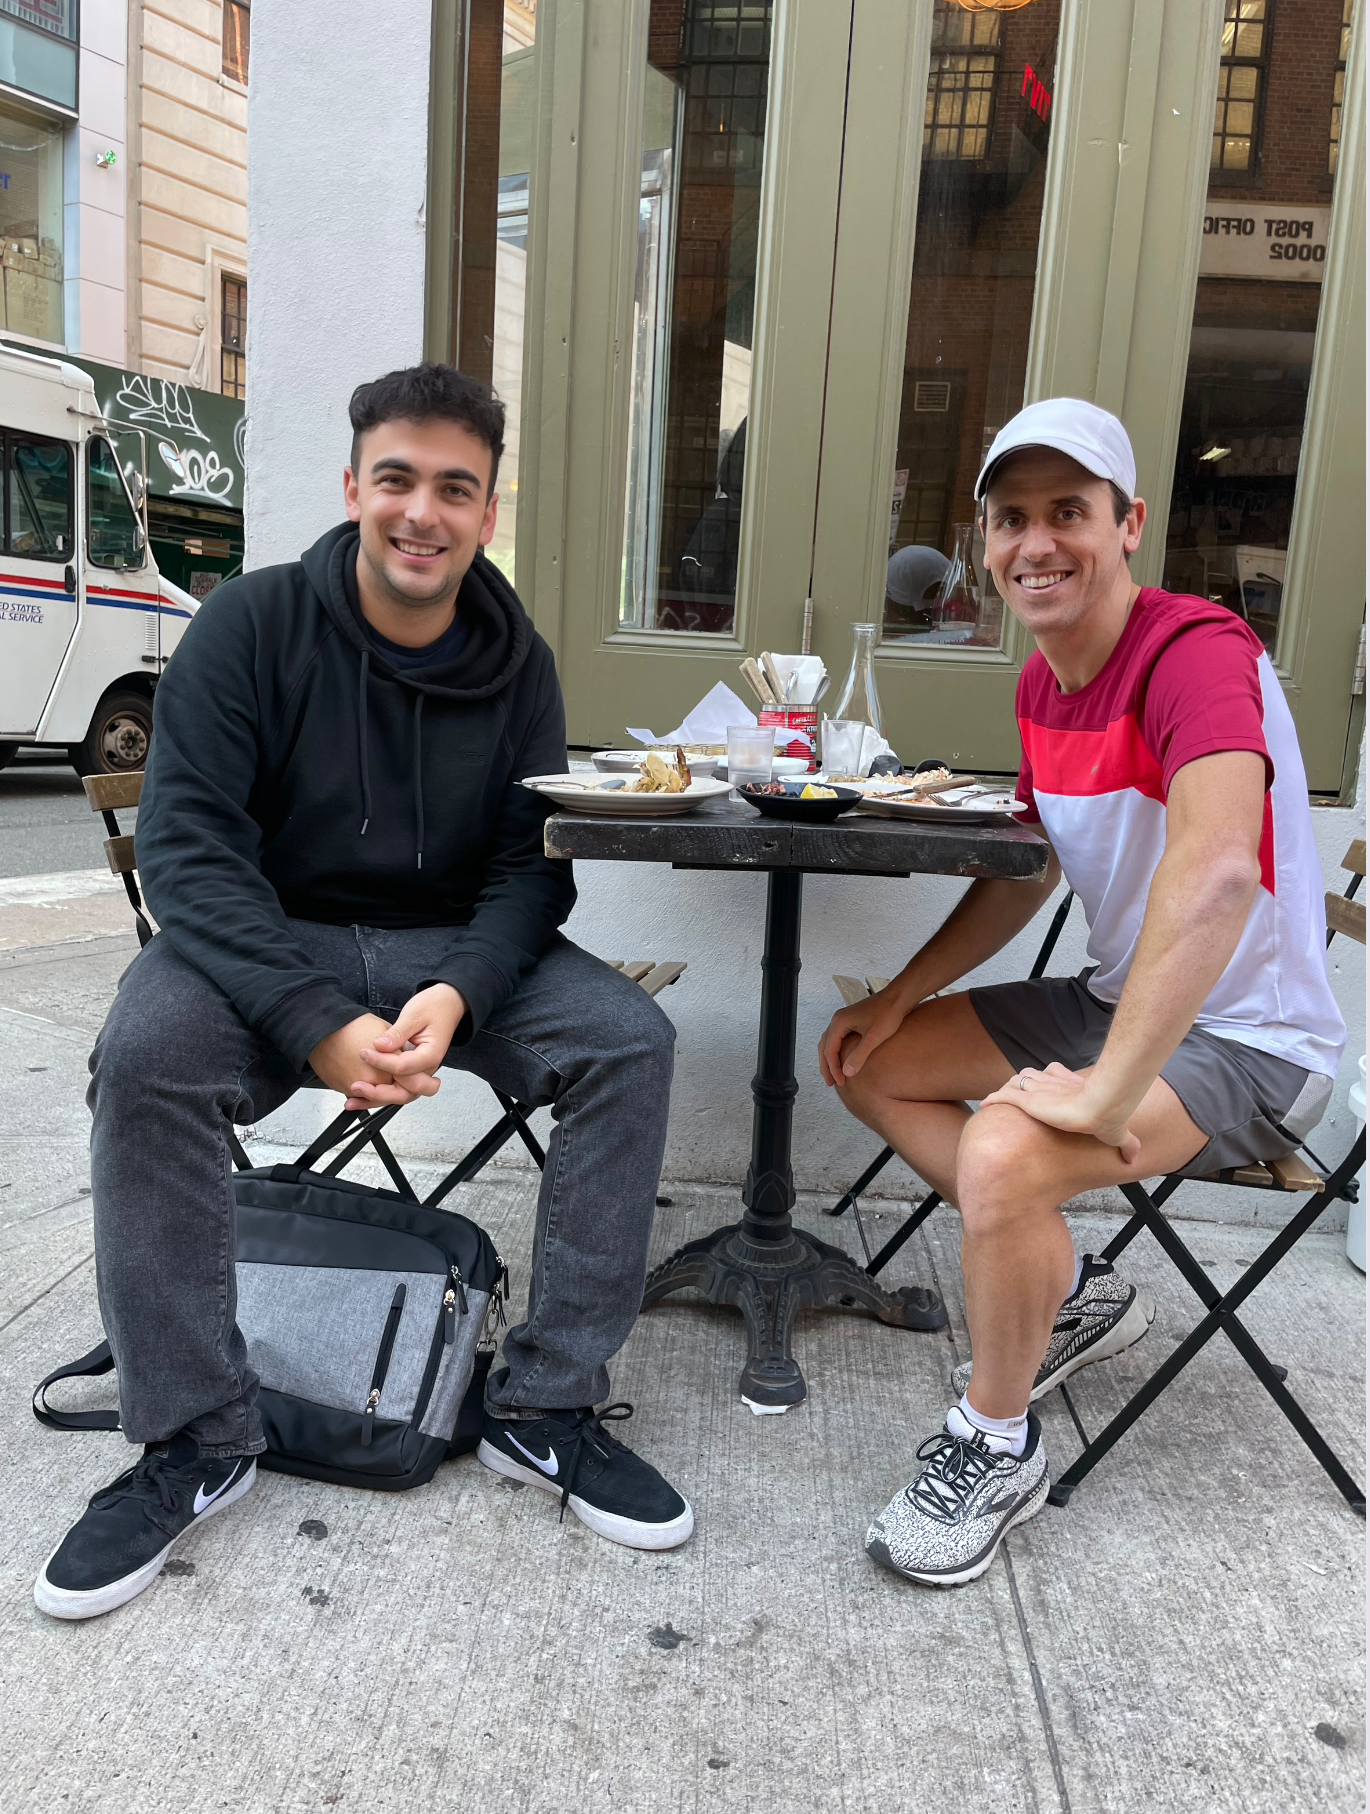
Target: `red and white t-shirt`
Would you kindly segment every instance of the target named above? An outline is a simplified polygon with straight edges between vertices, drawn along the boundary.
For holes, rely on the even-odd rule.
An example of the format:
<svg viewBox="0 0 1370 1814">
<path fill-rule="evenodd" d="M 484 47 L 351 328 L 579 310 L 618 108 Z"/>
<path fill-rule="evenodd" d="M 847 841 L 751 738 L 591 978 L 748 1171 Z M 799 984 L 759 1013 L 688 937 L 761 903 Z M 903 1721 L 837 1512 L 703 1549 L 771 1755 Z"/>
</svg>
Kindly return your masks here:
<svg viewBox="0 0 1370 1814">
<path fill-rule="evenodd" d="M 1024 754 L 1017 797 L 1033 805 L 1023 820 L 1039 820 L 1083 906 L 1090 929 L 1089 954 L 1099 966 L 1088 987 L 1101 1001 L 1118 1001 L 1133 960 L 1153 875 L 1165 850 L 1167 794 L 1176 771 L 1197 758 L 1220 751 L 1252 750 L 1265 757 L 1268 787 L 1260 849 L 1261 882 L 1237 950 L 1196 1018 L 1196 1026 L 1330 1077 L 1335 1075 L 1347 1035 L 1326 976 L 1323 887 L 1301 757 L 1291 716 L 1271 663 L 1254 633 L 1234 613 L 1200 599 L 1143 587 L 1117 645 L 1100 673 L 1083 690 L 1063 695 L 1041 651 L 1033 652 L 1019 680 L 1016 706 Z"/>
</svg>

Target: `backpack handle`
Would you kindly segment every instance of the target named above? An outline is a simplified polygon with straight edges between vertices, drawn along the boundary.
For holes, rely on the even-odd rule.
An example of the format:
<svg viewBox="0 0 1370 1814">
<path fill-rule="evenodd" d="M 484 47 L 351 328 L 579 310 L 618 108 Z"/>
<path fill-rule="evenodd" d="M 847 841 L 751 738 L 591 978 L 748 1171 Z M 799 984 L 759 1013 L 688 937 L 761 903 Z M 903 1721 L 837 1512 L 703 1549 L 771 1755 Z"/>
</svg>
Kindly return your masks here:
<svg viewBox="0 0 1370 1814">
<path fill-rule="evenodd" d="M 47 1427 L 62 1430 L 118 1431 L 121 1427 L 118 1412 L 107 1410 L 76 1412 L 62 1412 L 53 1410 L 46 1405 L 46 1389 L 55 1382 L 71 1377 L 95 1377 L 111 1372 L 115 1363 L 107 1339 L 82 1357 L 49 1373 L 35 1389 L 32 1404 L 35 1417 Z"/>
</svg>

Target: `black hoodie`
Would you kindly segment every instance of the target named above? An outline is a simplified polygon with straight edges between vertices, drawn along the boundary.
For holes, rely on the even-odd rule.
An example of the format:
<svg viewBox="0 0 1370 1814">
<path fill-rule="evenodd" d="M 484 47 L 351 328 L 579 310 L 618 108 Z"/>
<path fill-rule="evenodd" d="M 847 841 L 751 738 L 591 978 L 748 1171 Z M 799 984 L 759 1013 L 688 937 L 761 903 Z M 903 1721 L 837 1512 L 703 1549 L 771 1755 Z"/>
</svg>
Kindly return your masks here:
<svg viewBox="0 0 1370 1814">
<path fill-rule="evenodd" d="M 200 608 L 157 688 L 151 754 L 137 828 L 138 863 L 149 906 L 175 949 L 219 986 L 246 1020 L 302 1070 L 317 1043 L 365 1011 L 295 941 L 287 919 L 382 928 L 450 926 L 451 944 L 424 983 L 449 982 L 468 1003 L 456 1043 L 467 1042 L 534 964 L 575 904 L 571 865 L 543 855 L 544 801 L 518 782 L 566 767 L 564 710 L 552 656 L 500 571 L 478 554 L 457 596 L 468 639 L 456 661 L 431 669 L 392 670 L 367 635 L 355 587 L 358 529 L 349 522 L 325 534 L 297 563 L 262 569 L 224 585 Z"/>
</svg>

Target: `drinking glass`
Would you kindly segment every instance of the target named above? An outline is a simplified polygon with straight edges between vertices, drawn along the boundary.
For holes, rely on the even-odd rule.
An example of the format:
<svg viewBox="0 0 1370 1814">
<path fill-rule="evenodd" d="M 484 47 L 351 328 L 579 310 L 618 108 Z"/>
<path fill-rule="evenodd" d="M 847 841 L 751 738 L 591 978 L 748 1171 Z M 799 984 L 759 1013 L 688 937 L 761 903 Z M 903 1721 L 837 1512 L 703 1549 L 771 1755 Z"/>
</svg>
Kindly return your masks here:
<svg viewBox="0 0 1370 1814">
<path fill-rule="evenodd" d="M 825 774 L 834 775 L 856 776 L 859 772 L 864 734 L 868 726 L 862 721 L 824 718 L 822 724 L 822 766 Z"/>
<path fill-rule="evenodd" d="M 770 726 L 733 726 L 727 728 L 728 760 L 728 777 L 732 786 L 754 783 L 767 783 L 771 779 L 774 750 L 774 734 Z"/>
</svg>

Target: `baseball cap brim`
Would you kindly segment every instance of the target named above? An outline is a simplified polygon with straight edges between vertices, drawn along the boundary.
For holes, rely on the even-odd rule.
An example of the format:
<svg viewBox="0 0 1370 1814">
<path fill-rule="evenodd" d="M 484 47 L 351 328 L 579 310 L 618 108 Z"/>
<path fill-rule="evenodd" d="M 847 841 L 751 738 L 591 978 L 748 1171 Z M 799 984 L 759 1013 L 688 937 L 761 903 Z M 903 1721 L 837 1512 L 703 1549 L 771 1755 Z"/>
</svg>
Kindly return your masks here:
<svg viewBox="0 0 1370 1814">
<path fill-rule="evenodd" d="M 1037 435 L 993 453 L 982 468 L 977 479 L 973 495 L 977 502 L 984 501 L 992 477 L 1005 460 L 1020 452 L 1040 448 L 1049 448 L 1064 454 L 1073 460 L 1093 476 L 1116 483 L 1106 463 L 1101 459 L 1097 450 L 1085 446 L 1064 436 Z"/>
</svg>

